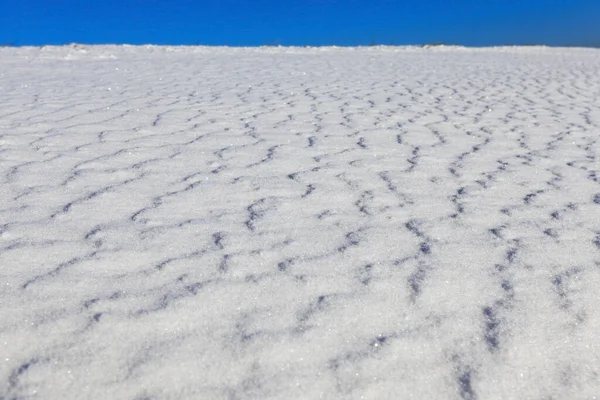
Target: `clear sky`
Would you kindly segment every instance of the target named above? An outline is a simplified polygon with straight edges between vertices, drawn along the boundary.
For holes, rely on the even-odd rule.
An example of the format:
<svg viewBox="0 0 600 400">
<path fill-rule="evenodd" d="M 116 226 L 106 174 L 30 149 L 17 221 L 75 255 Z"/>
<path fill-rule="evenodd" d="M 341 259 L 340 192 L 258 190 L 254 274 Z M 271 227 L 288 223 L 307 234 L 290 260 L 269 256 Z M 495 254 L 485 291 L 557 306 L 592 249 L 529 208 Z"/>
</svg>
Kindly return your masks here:
<svg viewBox="0 0 600 400">
<path fill-rule="evenodd" d="M 314 0 L 19 0 L 3 0 L 0 12 L 0 44 L 15 43 L 19 45 L 64 44 L 72 43 L 189 44 L 245 46 L 268 45 L 322 45 L 421 44 L 436 42 L 474 46 L 513 44 L 578 45 L 600 47 L 600 0 Z"/>
</svg>

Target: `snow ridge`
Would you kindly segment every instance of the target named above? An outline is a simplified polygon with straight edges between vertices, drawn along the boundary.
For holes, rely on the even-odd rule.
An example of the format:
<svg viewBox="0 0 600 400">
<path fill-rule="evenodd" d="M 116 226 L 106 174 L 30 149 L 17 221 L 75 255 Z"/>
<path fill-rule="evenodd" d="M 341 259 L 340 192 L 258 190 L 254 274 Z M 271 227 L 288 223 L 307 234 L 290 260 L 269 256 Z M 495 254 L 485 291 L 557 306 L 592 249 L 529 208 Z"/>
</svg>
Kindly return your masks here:
<svg viewBox="0 0 600 400">
<path fill-rule="evenodd" d="M 0 49 L 0 260 L 3 289 L 0 293 L 0 398 L 156 398 L 395 398 L 399 397 L 475 399 L 516 398 L 594 398 L 600 386 L 600 313 L 597 302 L 600 273 L 600 51 L 582 49 L 526 48 L 234 48 L 71 46 L 63 47 Z"/>
</svg>

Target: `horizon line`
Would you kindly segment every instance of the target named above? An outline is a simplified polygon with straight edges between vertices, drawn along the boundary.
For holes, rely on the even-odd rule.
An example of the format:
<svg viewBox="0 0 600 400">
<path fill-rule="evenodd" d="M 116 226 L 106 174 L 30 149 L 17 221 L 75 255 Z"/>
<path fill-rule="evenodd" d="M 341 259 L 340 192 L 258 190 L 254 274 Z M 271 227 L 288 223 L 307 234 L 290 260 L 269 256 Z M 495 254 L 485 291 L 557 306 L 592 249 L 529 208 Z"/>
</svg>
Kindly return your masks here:
<svg viewBox="0 0 600 400">
<path fill-rule="evenodd" d="M 269 43 L 257 45 L 214 44 L 188 43 L 177 43 L 173 44 L 167 43 L 97 43 L 71 42 L 58 44 L 54 43 L 42 44 L 20 44 L 18 42 L 7 41 L 9 42 L 0 42 L 0 48 L 45 47 L 104 46 L 128 46 L 180 47 L 211 47 L 220 48 L 224 47 L 231 48 L 263 48 L 267 47 L 274 48 L 317 48 L 334 47 L 338 48 L 369 47 L 419 47 L 423 48 L 440 47 L 488 48 L 501 47 L 537 47 L 560 48 L 585 48 L 600 49 L 600 44 L 572 44 L 556 45 L 539 43 L 515 43 L 480 45 L 472 45 L 437 42 L 406 44 L 387 44 L 381 43 L 359 44 L 343 44 L 293 45 L 279 44 Z"/>
</svg>

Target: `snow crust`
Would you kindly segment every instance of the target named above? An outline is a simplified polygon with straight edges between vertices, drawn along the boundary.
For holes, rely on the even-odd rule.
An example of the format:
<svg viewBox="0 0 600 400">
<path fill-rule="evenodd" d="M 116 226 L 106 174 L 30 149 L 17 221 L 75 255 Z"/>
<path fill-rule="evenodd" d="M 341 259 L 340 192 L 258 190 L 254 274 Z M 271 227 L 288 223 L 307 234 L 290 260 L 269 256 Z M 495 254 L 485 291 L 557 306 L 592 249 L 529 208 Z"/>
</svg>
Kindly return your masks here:
<svg viewBox="0 0 600 400">
<path fill-rule="evenodd" d="M 479 49 L 453 47 L 295 48 L 231 48 L 75 45 L 62 47 L 0 48 L 0 399 L 288 399 L 292 398 L 359 399 L 486 399 L 597 398 L 600 387 L 600 50 L 515 47 Z"/>
</svg>

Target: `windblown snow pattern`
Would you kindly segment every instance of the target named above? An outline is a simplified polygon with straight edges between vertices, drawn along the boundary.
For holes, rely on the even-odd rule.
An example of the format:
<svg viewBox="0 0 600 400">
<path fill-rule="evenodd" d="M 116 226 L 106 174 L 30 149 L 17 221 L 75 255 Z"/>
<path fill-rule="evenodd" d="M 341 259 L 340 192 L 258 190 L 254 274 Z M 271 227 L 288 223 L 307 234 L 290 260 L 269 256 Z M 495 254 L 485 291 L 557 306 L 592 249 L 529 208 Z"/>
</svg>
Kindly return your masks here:
<svg viewBox="0 0 600 400">
<path fill-rule="evenodd" d="M 75 46 L 0 48 L 0 399 L 24 399 L 592 399 L 600 393 L 600 50 L 541 47 L 470 49 L 457 47 L 283 48 Z"/>
</svg>

